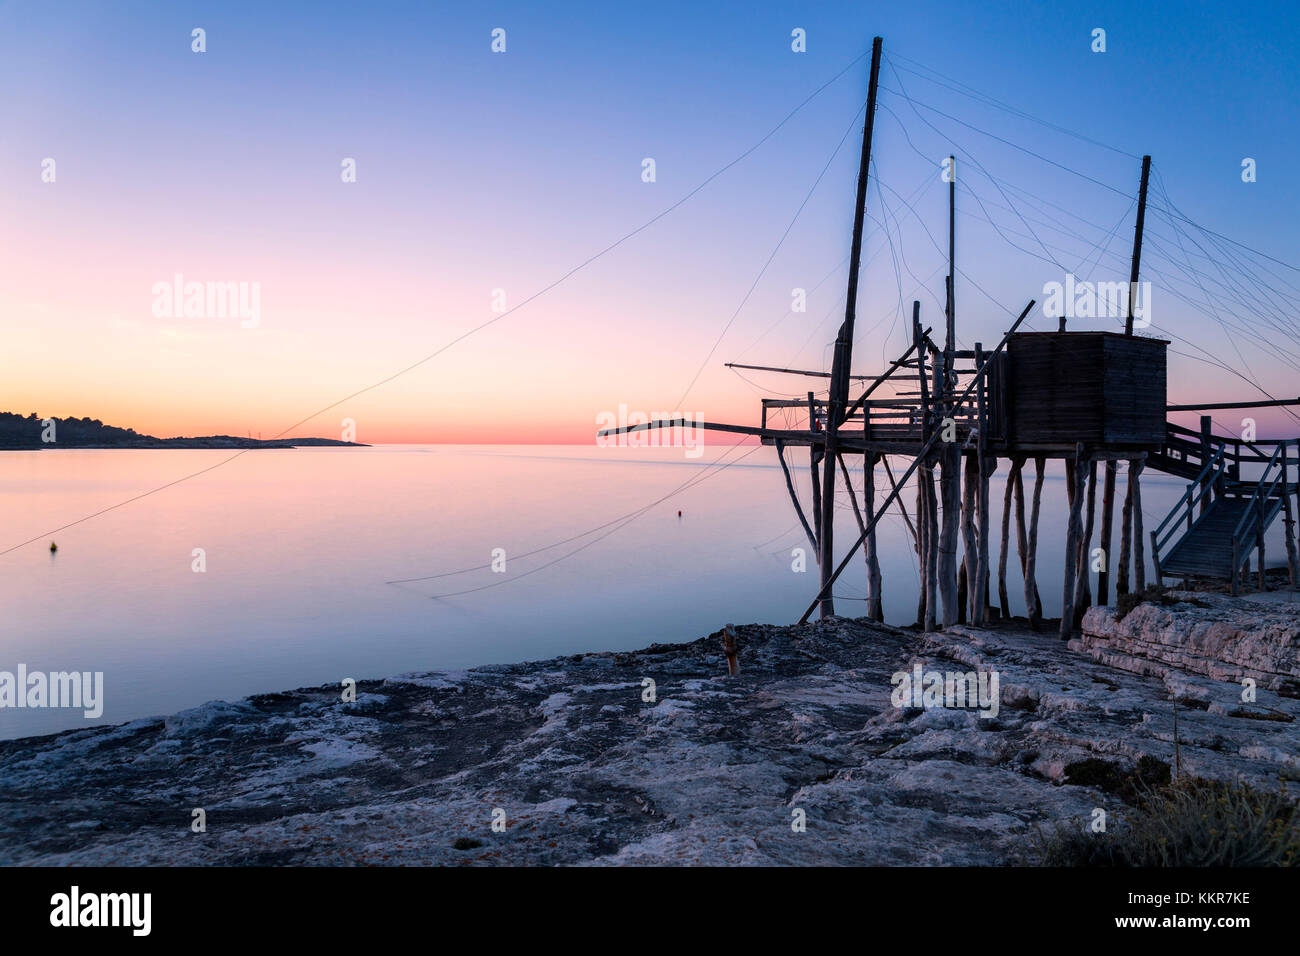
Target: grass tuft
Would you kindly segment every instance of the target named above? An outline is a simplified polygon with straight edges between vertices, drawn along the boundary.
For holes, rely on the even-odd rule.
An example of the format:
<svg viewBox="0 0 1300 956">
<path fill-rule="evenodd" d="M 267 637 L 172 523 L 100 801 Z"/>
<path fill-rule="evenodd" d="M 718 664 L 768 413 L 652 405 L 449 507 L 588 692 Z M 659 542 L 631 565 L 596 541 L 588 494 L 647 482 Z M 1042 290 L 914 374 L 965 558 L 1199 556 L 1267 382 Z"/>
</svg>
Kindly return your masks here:
<svg viewBox="0 0 1300 956">
<path fill-rule="evenodd" d="M 1083 832 L 1078 826 L 1060 826 L 1044 836 L 1040 831 L 1036 862 L 1046 866 L 1227 867 L 1300 866 L 1300 813 L 1295 802 L 1284 793 L 1260 790 L 1248 786 L 1186 777 L 1174 783 L 1156 786 L 1136 785 L 1137 805 L 1115 826 L 1102 833 Z"/>
</svg>

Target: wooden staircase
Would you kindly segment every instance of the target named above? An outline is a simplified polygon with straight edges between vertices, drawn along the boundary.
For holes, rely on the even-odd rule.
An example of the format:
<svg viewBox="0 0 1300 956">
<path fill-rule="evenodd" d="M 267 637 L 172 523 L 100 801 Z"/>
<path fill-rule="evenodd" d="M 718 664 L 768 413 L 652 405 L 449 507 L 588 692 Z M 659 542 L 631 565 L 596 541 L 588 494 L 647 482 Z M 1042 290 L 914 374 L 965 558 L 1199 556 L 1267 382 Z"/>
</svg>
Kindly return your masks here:
<svg viewBox="0 0 1300 956">
<path fill-rule="evenodd" d="M 1151 535 L 1152 551 L 1158 577 L 1205 577 L 1229 580 L 1235 595 L 1242 566 L 1255 548 L 1263 561 L 1263 535 L 1297 489 L 1297 483 L 1287 482 L 1287 442 L 1279 442 L 1271 457 L 1257 459 L 1266 463 L 1258 480 L 1240 481 L 1240 465 L 1231 463 L 1223 442 L 1190 482 L 1187 491 Z M 1294 549 L 1288 527 L 1288 556 L 1294 569 Z"/>
<path fill-rule="evenodd" d="M 1223 496 L 1212 502 L 1208 508 L 1159 561 L 1161 573 L 1170 576 L 1188 576 L 1222 578 L 1227 579 L 1232 577 L 1234 559 L 1233 538 L 1235 530 L 1251 507 L 1252 498 L 1244 495 Z"/>
</svg>

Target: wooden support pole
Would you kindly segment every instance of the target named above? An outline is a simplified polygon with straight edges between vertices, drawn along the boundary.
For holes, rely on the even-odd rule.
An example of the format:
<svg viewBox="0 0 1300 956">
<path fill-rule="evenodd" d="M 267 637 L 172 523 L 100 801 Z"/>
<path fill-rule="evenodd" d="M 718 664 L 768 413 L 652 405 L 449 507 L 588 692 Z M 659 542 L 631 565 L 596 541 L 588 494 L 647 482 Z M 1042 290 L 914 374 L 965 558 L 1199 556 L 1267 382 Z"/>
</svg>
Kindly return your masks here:
<svg viewBox="0 0 1300 956">
<path fill-rule="evenodd" d="M 1171 404 L 1166 406 L 1166 411 L 1175 412 L 1246 408 L 1276 407 L 1300 405 L 1300 398 L 1290 399 L 1259 401 L 1229 402 L 1196 404 Z"/>
<path fill-rule="evenodd" d="M 821 534 L 822 508 L 821 501 L 821 486 L 818 472 L 819 454 L 819 447 L 815 444 L 809 445 L 812 492 L 812 507 L 815 537 L 818 543 L 813 547 L 820 566 L 821 556 L 820 544 Z M 810 432 L 817 432 L 816 410 L 814 392 L 808 391 L 807 396 Z"/>
<path fill-rule="evenodd" d="M 1288 489 L 1288 462 L 1286 445 L 1284 444 L 1280 453 L 1281 465 L 1281 494 L 1284 516 L 1284 532 L 1290 585 L 1293 589 L 1300 580 L 1300 560 L 1297 555 L 1297 551 L 1295 518 Z"/>
<path fill-rule="evenodd" d="M 917 627 L 929 629 L 926 623 L 930 610 L 930 584 L 926 579 L 926 572 L 930 564 L 929 556 L 936 543 L 930 536 L 930 513 L 926 493 L 926 487 L 921 481 L 924 471 L 917 471 L 917 578 L 919 585 L 919 594 L 917 602 Z M 902 501 L 901 495 L 898 501 Z"/>
<path fill-rule="evenodd" d="M 1262 593 L 1267 590 L 1265 572 L 1265 543 L 1264 539 L 1265 497 L 1261 494 L 1258 498 L 1255 535 L 1256 539 L 1258 572 L 1257 570 L 1258 591 Z"/>
<path fill-rule="evenodd" d="M 923 538 L 925 542 L 919 567 L 920 586 L 924 601 L 921 623 L 926 631 L 934 631 L 937 617 L 934 596 L 935 589 L 931 577 L 931 557 L 936 545 L 930 534 L 931 524 L 929 516 L 933 506 L 933 494 L 932 479 L 927 461 L 917 473 L 918 506 L 925 509 L 923 524 Z M 922 442 L 927 442 L 930 436 L 931 416 L 930 400 L 926 366 L 926 350 L 919 316 L 920 302 L 914 299 L 912 317 L 913 339 L 917 357 L 916 362 L 919 387 Z"/>
<path fill-rule="evenodd" d="M 977 446 L 978 466 L 977 513 L 978 518 L 974 608 L 972 619 L 974 625 L 981 626 L 985 625 L 989 596 L 990 559 L 989 536 L 989 487 L 990 477 L 996 465 L 996 459 L 991 461 L 987 451 L 987 432 L 988 428 L 987 397 L 990 378 L 986 376 L 981 378 L 976 389 L 978 433 Z M 975 342 L 976 367 L 983 367 L 985 355 L 981 342 Z"/>
<path fill-rule="evenodd" d="M 872 529 L 867 536 L 867 574 L 868 588 L 867 615 L 870 620 L 883 622 L 882 574 L 878 554 L 876 531 Z M 863 506 L 867 515 L 874 514 L 875 494 L 875 467 L 877 456 L 871 456 L 870 467 L 864 471 L 864 483 Z"/>
<path fill-rule="evenodd" d="M 926 587 L 926 630 L 936 630 L 942 618 L 939 604 L 941 587 L 939 577 L 941 564 L 940 560 L 939 501 L 935 488 L 935 465 L 938 455 L 930 450 L 919 474 L 923 479 L 927 508 L 925 535 L 928 543 L 924 576 Z M 943 353 L 936 351 L 932 365 L 932 388 L 925 396 L 928 408 L 926 438 L 928 443 L 935 428 L 941 427 L 940 419 L 945 408 L 947 381 Z M 914 302 L 914 315 L 919 326 L 919 302 Z M 923 358 L 918 357 L 918 363 L 923 365 Z"/>
<path fill-rule="evenodd" d="M 1023 464 L 1023 459 L 1012 459 L 1011 470 L 1005 483 L 1001 525 L 1001 538 L 998 562 L 998 588 L 1000 611 L 1000 616 L 1004 621 L 1010 618 L 1010 601 L 1007 586 L 1007 571 L 1013 498 L 1020 469 Z M 1019 552 L 1023 559 L 1023 546 Z"/>
<path fill-rule="evenodd" d="M 946 320 L 947 324 L 944 350 L 947 361 L 947 372 L 951 375 L 953 353 L 955 349 L 955 185 L 956 178 L 955 167 L 955 156 L 949 155 L 949 262 L 950 266 L 948 279 Z"/>
<path fill-rule="evenodd" d="M 1144 458 L 1130 459 L 1129 472 L 1129 484 L 1132 491 L 1133 506 L 1132 511 L 1133 561 L 1135 588 L 1139 593 L 1146 588 L 1146 572 L 1144 550 L 1143 517 L 1141 502 L 1140 476 L 1144 468 Z"/>
<path fill-rule="evenodd" d="M 976 622 L 976 606 L 983 598 L 977 598 L 981 591 L 977 575 L 979 547 L 976 512 L 980 469 L 978 459 L 978 449 L 966 453 L 963 487 L 963 513 L 964 572 L 967 602 L 966 606 L 967 620 Z"/>
<path fill-rule="evenodd" d="M 960 465 L 960 451 L 955 441 L 944 445 L 940 453 L 940 492 L 943 502 L 942 525 L 939 542 L 939 590 L 943 608 L 942 619 L 943 627 L 947 628 L 957 623 L 961 615 L 961 597 L 958 583 L 957 544 L 960 509 L 959 503 L 960 493 L 959 469 Z"/>
<path fill-rule="evenodd" d="M 1122 510 L 1120 552 L 1117 568 L 1116 597 L 1130 592 L 1130 580 L 1129 571 L 1132 535 L 1133 489 L 1132 463 L 1130 460 L 1126 492 Z"/>
<path fill-rule="evenodd" d="M 934 484 L 934 469 L 931 461 L 927 461 L 918 475 L 924 487 L 926 503 L 926 536 L 928 544 L 926 555 L 925 577 L 926 587 L 926 602 L 925 631 L 935 631 L 939 620 L 938 595 L 938 566 L 939 562 L 938 545 L 939 541 L 937 501 Z"/>
<path fill-rule="evenodd" d="M 1064 576 L 1060 630 L 1060 639 L 1067 640 L 1072 636 L 1075 605 L 1075 579 L 1077 571 L 1078 550 L 1082 532 L 1081 514 L 1085 495 L 1083 485 L 1084 478 L 1088 464 L 1083 445 L 1078 444 L 1075 457 L 1066 461 L 1067 496 L 1070 504 L 1066 538 L 1065 571 Z"/>
<path fill-rule="evenodd" d="M 819 546 L 819 567 L 821 584 L 827 584 L 834 562 L 834 510 L 836 495 L 835 459 L 838 455 L 837 425 L 833 404 L 828 406 L 823 457 L 824 468 L 820 499 Z M 825 618 L 835 615 L 832 591 L 828 588 L 823 591 L 819 609 L 820 617 Z"/>
<path fill-rule="evenodd" d="M 963 552 L 958 570 L 957 587 L 958 612 L 957 624 L 966 624 L 968 619 L 970 599 L 969 594 L 968 566 Z"/>
<path fill-rule="evenodd" d="M 1125 335 L 1133 335 L 1133 321 L 1134 301 L 1140 273 L 1140 264 L 1151 157 L 1148 155 L 1143 157 L 1135 230 L 1135 234 L 1131 268 L 1129 298 L 1125 326 Z"/>
<path fill-rule="evenodd" d="M 1200 419 L 1201 443 L 1201 461 L 1203 466 L 1209 463 L 1212 457 L 1211 442 L 1211 435 L 1212 417 L 1204 414 Z M 1200 512 L 1204 516 L 1210 505 L 1210 495 L 1208 491 L 1212 478 L 1207 474 L 1202 480 L 1201 489 L 1203 493 L 1201 497 Z"/>
<path fill-rule="evenodd" d="M 1111 559 L 1112 531 L 1117 465 L 1116 460 L 1106 460 L 1105 465 L 1105 473 L 1102 504 L 1102 521 L 1100 546 L 1102 550 L 1102 565 L 1098 575 L 1097 604 L 1102 605 L 1109 605 L 1109 586 Z"/>
<path fill-rule="evenodd" d="M 1026 618 L 1041 617 L 1041 601 L 1035 581 L 1029 573 L 1029 548 L 1023 476 L 1023 469 L 1027 458 L 1019 455 L 1015 461 L 1014 476 L 1017 531 L 1017 549 L 1021 567 L 1022 576 L 1025 586 Z"/>
<path fill-rule="evenodd" d="M 978 579 L 980 583 L 980 592 L 978 603 L 980 614 L 978 623 L 987 624 L 991 593 L 991 541 L 990 526 L 991 522 L 990 493 L 991 478 L 996 471 L 998 461 L 995 456 L 986 455 L 981 457 L 980 487 L 978 500 L 979 516 L 979 530 Z"/>
<path fill-rule="evenodd" d="M 1045 457 L 1035 457 L 1035 467 L 1036 471 L 1028 538 L 1028 547 L 1025 576 L 1025 595 L 1031 629 L 1037 631 L 1042 625 L 1042 609 L 1036 585 L 1036 563 L 1039 519 L 1041 508 L 1041 500 L 1045 474 Z"/>
<path fill-rule="evenodd" d="M 1089 462 L 1089 470 L 1084 527 L 1079 549 L 1078 570 L 1075 593 L 1075 618 L 1072 625 L 1078 627 L 1086 610 L 1091 604 L 1090 572 L 1091 568 L 1091 543 L 1094 525 L 1097 473 L 1097 463 L 1095 459 Z"/>
<path fill-rule="evenodd" d="M 867 617 L 872 620 L 881 620 L 879 613 L 880 571 L 874 529 L 868 532 L 851 482 L 851 478 L 842 454 L 837 456 L 840 469 L 855 518 L 860 531 L 867 532 L 867 548 L 865 552 L 867 571 Z M 874 514 L 874 461 L 872 467 L 864 470 L 864 508 L 867 514 Z"/>
<path fill-rule="evenodd" d="M 833 525 L 835 497 L 835 463 L 839 428 L 847 416 L 848 395 L 864 226 L 882 44 L 881 37 L 874 37 L 873 42 L 866 111 L 855 202 L 845 314 L 836 339 L 828 397 L 825 442 L 825 455 L 819 536 L 820 574 L 820 614 L 823 619 L 835 614 L 831 588 L 834 559 Z"/>
</svg>

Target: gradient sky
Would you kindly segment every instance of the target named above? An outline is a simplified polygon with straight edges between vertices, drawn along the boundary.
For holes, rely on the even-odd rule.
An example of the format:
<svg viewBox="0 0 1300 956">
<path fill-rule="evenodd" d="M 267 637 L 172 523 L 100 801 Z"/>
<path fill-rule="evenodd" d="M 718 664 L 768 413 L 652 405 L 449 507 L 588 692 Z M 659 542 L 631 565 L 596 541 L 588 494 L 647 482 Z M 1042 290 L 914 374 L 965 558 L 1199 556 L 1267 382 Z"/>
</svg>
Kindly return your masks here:
<svg viewBox="0 0 1300 956">
<path fill-rule="evenodd" d="M 1095 279 L 1126 280 L 1141 153 L 1154 155 L 1153 207 L 1167 195 L 1195 222 L 1293 265 L 1300 261 L 1294 157 L 1300 152 L 1300 14 L 1288 4 L 916 3 L 746 4 L 520 4 L 0 3 L 0 306 L 4 336 L 0 410 L 93 417 L 153 434 L 277 434 L 316 410 L 393 374 L 489 318 L 494 287 L 515 305 L 674 203 L 754 144 L 804 98 L 885 37 L 875 156 L 881 190 L 871 189 L 854 371 L 872 371 L 903 349 L 911 299 L 920 298 L 925 322 L 940 328 L 944 262 L 925 229 L 943 246 L 947 203 L 937 164 L 951 149 L 959 155 L 957 316 L 962 344 L 995 344 L 1013 316 L 1063 269 L 1007 244 L 1006 238 Z M 758 423 L 758 394 L 794 393 L 812 381 L 724 369 L 726 360 L 824 369 L 842 310 L 854 189 L 868 61 L 865 56 L 760 147 L 674 211 L 536 300 L 407 374 L 306 422 L 291 433 L 337 437 L 344 416 L 356 420 L 358 441 L 592 442 L 597 412 L 618 408 L 699 413 L 712 420 Z M 1297 369 L 1258 339 L 1295 346 L 1294 309 L 1267 316 L 1226 296 L 1260 291 L 1189 244 L 1206 236 L 1151 210 L 1143 278 L 1155 280 L 1152 332 L 1172 337 L 1170 401 L 1241 400 L 1299 394 Z M 235 319 L 158 319 L 151 312 L 153 285 L 181 272 L 187 279 L 261 282 L 261 326 L 244 330 Z M 818 187 L 691 390 L 686 389 L 847 130 Z M 961 95 L 953 82 L 1114 148 L 1091 145 Z M 1300 271 L 1255 258 L 1252 273 L 1293 304 Z M 1260 412 L 1260 434 L 1297 432 L 1294 418 Z M 1113 187 L 1118 193 L 989 137 L 982 129 Z M 810 289 L 807 313 L 789 314 L 793 287 Z M 342 158 L 357 159 L 358 182 L 340 182 Z M 1216 415 L 1217 432 L 1237 432 L 1240 414 Z M 191 28 L 207 30 L 207 53 L 191 53 Z M 507 30 L 507 53 L 489 51 L 492 28 Z M 1258 161 L 1258 182 L 1241 182 L 1242 157 Z M 790 51 L 793 28 L 807 30 L 807 53 Z M 641 182 L 642 158 L 656 159 L 657 182 Z M 56 159 L 57 182 L 41 183 L 43 158 Z M 1092 53 L 1090 32 L 1107 30 L 1107 52 Z M 973 127 L 908 103 L 902 92 Z M 1228 364 L 1239 378 L 1194 356 Z M 1055 325 L 1037 312 L 1030 328 Z"/>
</svg>

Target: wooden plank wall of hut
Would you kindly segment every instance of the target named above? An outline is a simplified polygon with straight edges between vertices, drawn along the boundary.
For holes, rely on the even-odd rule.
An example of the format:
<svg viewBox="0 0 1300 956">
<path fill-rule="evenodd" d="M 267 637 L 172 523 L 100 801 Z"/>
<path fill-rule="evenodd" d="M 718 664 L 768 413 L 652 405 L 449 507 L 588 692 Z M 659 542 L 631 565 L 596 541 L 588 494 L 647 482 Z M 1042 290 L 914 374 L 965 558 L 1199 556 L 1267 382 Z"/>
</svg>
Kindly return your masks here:
<svg viewBox="0 0 1300 956">
<path fill-rule="evenodd" d="M 1104 442 L 1113 445 L 1163 445 L 1166 433 L 1166 370 L 1165 343 L 1159 340 L 1118 336 L 1106 336 L 1102 339 L 1104 375 L 1103 393 L 1105 426 Z"/>
<path fill-rule="evenodd" d="M 1098 443 L 1103 438 L 1103 353 L 1100 336 L 1081 333 L 1064 335 L 1031 333 L 1013 337 L 1008 346 L 1011 371 L 1008 384 L 1010 438 L 1014 444 L 1059 443 L 1064 435 L 1074 442 Z"/>
</svg>

